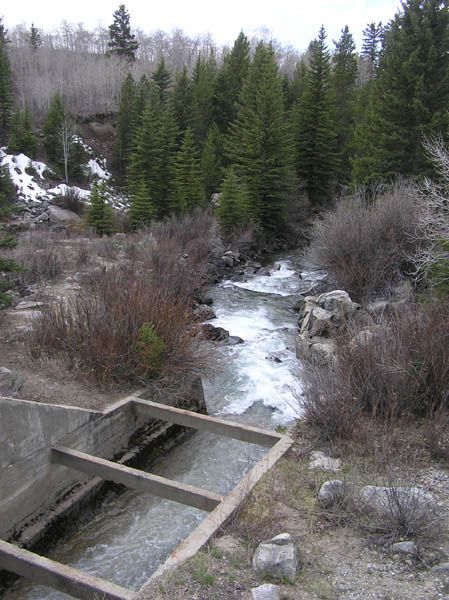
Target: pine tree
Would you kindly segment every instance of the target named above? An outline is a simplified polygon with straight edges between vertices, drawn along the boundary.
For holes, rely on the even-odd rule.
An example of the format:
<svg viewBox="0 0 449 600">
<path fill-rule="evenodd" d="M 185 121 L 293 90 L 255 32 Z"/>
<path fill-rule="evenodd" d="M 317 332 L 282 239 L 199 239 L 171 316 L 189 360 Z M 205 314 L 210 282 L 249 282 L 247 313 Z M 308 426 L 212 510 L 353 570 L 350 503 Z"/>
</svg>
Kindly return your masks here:
<svg viewBox="0 0 449 600">
<path fill-rule="evenodd" d="M 381 22 L 378 23 L 372 22 L 363 30 L 363 43 L 361 56 L 367 60 L 368 64 L 368 79 L 372 79 L 378 70 L 384 31 L 384 28 Z"/>
<path fill-rule="evenodd" d="M 187 129 L 180 149 L 175 160 L 175 189 L 172 206 L 173 210 L 179 214 L 183 214 L 197 207 L 204 205 L 204 185 L 201 176 L 199 160 L 196 152 L 192 130 Z"/>
<path fill-rule="evenodd" d="M 208 133 L 201 157 L 201 172 L 205 190 L 205 197 L 209 200 L 213 192 L 217 191 L 221 180 L 222 162 L 222 146 L 220 133 L 217 126 L 213 124 Z"/>
<path fill-rule="evenodd" d="M 326 34 L 323 26 L 317 39 L 311 43 L 310 65 L 306 80 L 304 92 L 296 110 L 296 125 L 295 129 L 297 172 L 299 179 L 303 182 L 312 202 L 319 203 L 329 201 L 334 190 L 337 166 L 336 132 L 335 132 L 334 109 L 331 91 L 330 54 L 326 44 Z"/>
<path fill-rule="evenodd" d="M 337 119 L 336 118 L 337 150 L 339 159 L 338 176 L 338 183 L 345 186 L 350 182 L 352 169 L 350 159 L 352 152 L 352 144 L 355 124 L 354 119 L 356 85 L 358 72 L 357 57 L 355 51 L 356 46 L 347 26 L 343 30 L 339 41 L 335 43 L 335 52 L 333 56 L 332 90 L 333 94 Z"/>
<path fill-rule="evenodd" d="M 240 180 L 232 168 L 227 171 L 222 185 L 219 205 L 217 208 L 216 213 L 222 232 L 226 237 L 238 231 L 243 229 L 248 222 L 249 218 L 249 199 L 247 191 L 244 185 Z"/>
<path fill-rule="evenodd" d="M 23 111 L 17 110 L 14 114 L 11 124 L 9 144 L 8 145 L 10 151 L 14 153 L 23 153 L 33 159 L 36 158 L 37 146 L 37 140 L 33 131 L 30 114 L 27 108 Z"/>
<path fill-rule="evenodd" d="M 8 42 L 7 36 L 7 32 L 0 17 L 0 136 L 4 138 L 10 124 L 11 120 L 13 104 L 13 88 L 10 63 L 6 47 Z"/>
<path fill-rule="evenodd" d="M 36 51 L 41 45 L 42 47 L 42 37 L 40 32 L 38 28 L 35 27 L 33 23 L 32 22 L 30 31 L 28 35 L 28 40 L 31 47 L 33 51 Z"/>
<path fill-rule="evenodd" d="M 153 219 L 155 214 L 155 209 L 147 186 L 144 180 L 141 180 L 135 187 L 135 192 L 131 198 L 130 219 L 131 224 L 134 229 L 140 228 L 149 225 Z"/>
<path fill-rule="evenodd" d="M 65 117 L 65 108 L 59 92 L 52 97 L 49 110 L 46 117 L 43 127 L 44 147 L 46 153 L 47 159 L 55 163 L 61 162 L 61 151 L 59 137 L 59 131 L 62 123 Z"/>
<path fill-rule="evenodd" d="M 160 122 L 161 160 L 155 199 L 155 205 L 158 218 L 162 218 L 169 215 L 171 208 L 174 191 L 175 165 L 175 159 L 178 146 L 178 138 L 179 132 L 173 111 L 168 107 L 163 113 Z"/>
<path fill-rule="evenodd" d="M 214 90 L 216 71 L 215 59 L 212 54 L 207 60 L 199 57 L 196 64 L 193 75 L 193 105 L 191 126 L 193 130 L 195 142 L 198 148 L 202 148 L 214 119 L 213 105 L 214 103 Z"/>
<path fill-rule="evenodd" d="M 15 198 L 15 189 L 9 173 L 8 167 L 0 164 L 0 219 L 8 215 Z"/>
<path fill-rule="evenodd" d="M 235 41 L 231 52 L 227 54 L 220 69 L 217 74 L 215 85 L 214 107 L 216 123 L 222 133 L 226 133 L 231 122 L 235 120 L 237 116 L 238 108 L 237 102 L 242 88 L 243 83 L 247 75 L 250 63 L 250 44 L 245 34 L 241 32 Z"/>
<path fill-rule="evenodd" d="M 377 76 L 373 83 L 369 105 L 362 120 L 356 128 L 356 156 L 354 160 L 354 177 L 357 184 L 367 184 L 392 179 L 399 175 L 409 177 L 421 177 L 432 172 L 422 147 L 423 136 L 441 135 L 446 140 L 448 135 L 449 117 L 447 109 L 449 105 L 449 6 L 437 0 L 405 0 L 385 34 L 383 51 Z"/>
<path fill-rule="evenodd" d="M 159 62 L 158 66 L 156 70 L 152 76 L 152 80 L 155 84 L 159 92 L 161 104 L 164 106 L 166 105 L 169 94 L 169 89 L 171 85 L 172 80 L 171 75 L 166 66 L 165 61 L 163 56 Z"/>
<path fill-rule="evenodd" d="M 113 234 L 114 228 L 114 214 L 113 210 L 108 203 L 108 194 L 104 182 L 102 182 L 93 184 L 90 196 L 90 205 L 86 215 L 86 224 L 90 227 L 100 236 Z"/>
<path fill-rule="evenodd" d="M 131 62 L 135 60 L 139 44 L 131 30 L 130 25 L 130 16 L 124 4 L 121 4 L 117 10 L 113 13 L 113 22 L 109 27 L 109 40 L 108 44 L 111 53 L 124 58 Z"/>
<path fill-rule="evenodd" d="M 171 97 L 171 101 L 180 136 L 182 137 L 191 124 L 193 116 L 193 90 L 192 83 L 189 77 L 186 66 L 182 71 L 177 71 Z"/>
<path fill-rule="evenodd" d="M 128 156 L 135 129 L 134 117 L 135 99 L 137 92 L 135 81 L 131 73 L 129 71 L 122 85 L 121 89 L 119 110 L 117 120 L 117 141 L 115 151 L 115 165 L 122 174 L 125 168 Z"/>
<path fill-rule="evenodd" d="M 287 75 L 284 87 L 284 92 L 286 103 L 286 108 L 290 110 L 299 102 L 304 91 L 307 72 L 307 67 L 303 58 L 296 64 L 292 79 L 290 80 Z"/>
<path fill-rule="evenodd" d="M 242 90 L 238 115 L 236 121 L 231 125 L 228 146 L 229 159 L 234 168 L 236 175 L 241 178 L 248 191 L 250 215 L 267 230 L 276 233 L 284 226 L 285 208 L 287 196 L 291 190 L 294 182 L 292 164 L 293 147 L 289 129 L 285 115 L 282 83 L 272 46 L 259 42 L 255 54 Z"/>
</svg>

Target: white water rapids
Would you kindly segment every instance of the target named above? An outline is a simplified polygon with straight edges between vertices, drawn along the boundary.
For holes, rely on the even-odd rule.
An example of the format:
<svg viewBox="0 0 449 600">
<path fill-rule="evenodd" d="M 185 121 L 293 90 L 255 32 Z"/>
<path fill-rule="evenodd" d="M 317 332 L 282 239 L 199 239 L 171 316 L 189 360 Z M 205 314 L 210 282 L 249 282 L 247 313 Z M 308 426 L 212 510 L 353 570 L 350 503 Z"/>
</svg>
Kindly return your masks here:
<svg viewBox="0 0 449 600">
<path fill-rule="evenodd" d="M 295 356 L 295 337 L 297 316 L 291 309 L 299 291 L 310 288 L 311 282 L 320 278 L 318 273 L 303 273 L 303 280 L 295 270 L 291 258 L 280 261 L 281 268 L 270 276 L 251 276 L 244 282 L 227 281 L 216 287 L 213 293 L 216 318 L 211 323 L 226 329 L 233 335 L 244 338 L 243 345 L 218 347 L 217 372 L 204 383 L 207 405 L 210 414 L 261 427 L 274 428 L 279 424 L 286 425 L 299 415 L 293 389 L 300 393 L 300 365 Z M 97 516 L 71 537 L 61 541 L 49 555 L 53 559 L 132 589 L 138 589 L 167 557 L 180 541 L 190 533 L 206 514 L 199 510 L 133 491 L 127 491 L 105 501 Z M 206 433 L 198 432 L 148 468 L 148 471 L 224 494 L 228 493 L 248 470 L 262 457 L 266 449 Z M 53 590 L 21 581 L 8 591 L 4 600 L 61 600 L 69 597 Z"/>
</svg>

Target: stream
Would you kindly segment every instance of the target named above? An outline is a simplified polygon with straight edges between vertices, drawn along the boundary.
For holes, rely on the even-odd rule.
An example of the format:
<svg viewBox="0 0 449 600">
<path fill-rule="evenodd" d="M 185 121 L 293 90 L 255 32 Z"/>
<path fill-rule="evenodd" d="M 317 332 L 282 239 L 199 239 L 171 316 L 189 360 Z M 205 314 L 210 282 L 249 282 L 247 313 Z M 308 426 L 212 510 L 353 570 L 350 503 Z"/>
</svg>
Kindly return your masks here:
<svg viewBox="0 0 449 600">
<path fill-rule="evenodd" d="M 281 269 L 273 271 L 271 276 L 251 276 L 244 282 L 225 281 L 214 288 L 213 295 L 216 318 L 211 322 L 244 339 L 243 345 L 218 347 L 218 366 L 216 374 L 203 382 L 209 414 L 247 424 L 271 429 L 288 424 L 299 415 L 292 388 L 300 391 L 300 364 L 295 355 L 296 314 L 291 307 L 300 290 L 308 289 L 319 274 L 303 272 L 301 280 L 295 268 L 295 256 L 277 261 Z M 137 591 L 182 539 L 189 534 L 207 513 L 147 494 L 129 490 L 106 501 L 95 518 L 81 527 L 77 533 L 53 549 L 48 557 Z M 228 493 L 242 477 L 266 452 L 265 448 L 198 431 L 150 467 L 147 471 L 223 494 Z M 4 595 L 5 600 L 62 600 L 70 597 L 57 591 L 20 580 Z"/>
</svg>

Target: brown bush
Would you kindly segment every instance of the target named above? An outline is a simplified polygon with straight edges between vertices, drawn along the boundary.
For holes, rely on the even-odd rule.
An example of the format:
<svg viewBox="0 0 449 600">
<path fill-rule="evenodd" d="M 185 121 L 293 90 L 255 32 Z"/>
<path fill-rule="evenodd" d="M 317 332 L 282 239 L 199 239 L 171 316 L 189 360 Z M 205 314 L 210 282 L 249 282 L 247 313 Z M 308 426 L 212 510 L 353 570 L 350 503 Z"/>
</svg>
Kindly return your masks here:
<svg viewBox="0 0 449 600">
<path fill-rule="evenodd" d="M 326 213 L 314 225 L 310 247 L 307 252 L 307 260 L 328 271 L 339 285 L 358 301 L 366 299 L 374 293 L 387 291 L 401 276 L 407 265 L 408 258 L 415 250 L 418 244 L 416 232 L 420 207 L 419 198 L 412 186 L 401 183 L 388 190 L 378 194 L 373 200 L 360 194 L 350 198 L 344 198 L 338 201 L 334 209 Z"/>
<path fill-rule="evenodd" d="M 337 358 L 332 370 L 312 366 L 305 371 L 305 394 L 301 401 L 305 420 L 323 439 L 351 438 L 358 425 L 359 415 L 370 416 L 389 422 L 399 418 L 408 418 L 428 416 L 441 409 L 449 410 L 449 303 L 423 306 L 404 305 L 400 313 L 394 313 L 381 327 L 372 330 L 372 335 L 363 337 L 363 342 L 355 343 L 354 336 L 361 330 L 353 325 L 337 340 Z"/>
</svg>

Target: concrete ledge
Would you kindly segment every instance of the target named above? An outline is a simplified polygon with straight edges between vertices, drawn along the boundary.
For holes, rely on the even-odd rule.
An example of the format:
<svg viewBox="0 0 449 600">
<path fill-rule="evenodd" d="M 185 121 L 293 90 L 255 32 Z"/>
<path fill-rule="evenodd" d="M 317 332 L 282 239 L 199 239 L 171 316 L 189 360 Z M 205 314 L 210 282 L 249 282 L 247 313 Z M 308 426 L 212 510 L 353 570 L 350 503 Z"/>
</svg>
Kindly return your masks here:
<svg viewBox="0 0 449 600">
<path fill-rule="evenodd" d="M 130 488 L 145 492 L 197 508 L 204 511 L 212 511 L 222 502 L 223 497 L 215 493 L 132 468 L 103 459 L 81 452 L 62 447 L 52 448 L 51 457 L 52 462 L 67 467 L 114 482 L 122 484 Z"/>
<path fill-rule="evenodd" d="M 83 600 L 91 600 L 98 597 L 107 600 L 132 600 L 135 596 L 132 591 L 99 578 L 90 575 L 27 551 L 9 543 L 0 540 L 0 568 L 13 572 L 42 585 L 48 586 Z"/>
<path fill-rule="evenodd" d="M 182 409 L 166 406 L 154 402 L 135 398 L 132 400 L 137 413 L 142 416 L 163 420 L 183 426 L 205 431 L 232 438 L 242 441 L 267 447 L 272 447 L 284 437 L 281 434 L 224 420 Z"/>
</svg>

